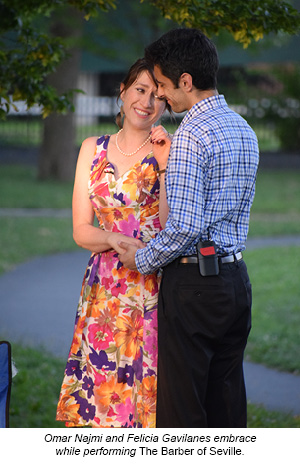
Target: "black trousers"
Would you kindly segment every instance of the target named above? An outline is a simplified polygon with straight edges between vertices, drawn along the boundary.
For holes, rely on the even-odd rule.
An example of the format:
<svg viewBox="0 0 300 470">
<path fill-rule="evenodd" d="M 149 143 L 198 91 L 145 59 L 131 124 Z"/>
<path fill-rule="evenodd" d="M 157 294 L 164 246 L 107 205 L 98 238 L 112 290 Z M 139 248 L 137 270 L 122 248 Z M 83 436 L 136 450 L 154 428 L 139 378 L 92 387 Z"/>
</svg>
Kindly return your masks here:
<svg viewBox="0 0 300 470">
<path fill-rule="evenodd" d="M 204 277 L 200 275 L 197 264 L 181 264 L 176 260 L 164 268 L 160 290 L 158 310 L 158 375 L 157 428 L 192 428 L 197 427 L 226 428 L 247 427 L 247 405 L 243 369 L 243 356 L 251 326 L 251 286 L 245 261 L 221 265 L 219 276 Z"/>
</svg>

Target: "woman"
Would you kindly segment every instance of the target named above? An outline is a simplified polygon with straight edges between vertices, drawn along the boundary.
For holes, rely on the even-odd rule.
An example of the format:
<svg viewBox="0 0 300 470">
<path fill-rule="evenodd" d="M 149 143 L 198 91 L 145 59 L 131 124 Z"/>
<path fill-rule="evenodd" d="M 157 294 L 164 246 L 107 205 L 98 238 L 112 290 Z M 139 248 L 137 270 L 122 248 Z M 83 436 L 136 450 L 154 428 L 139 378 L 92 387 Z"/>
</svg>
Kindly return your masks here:
<svg viewBox="0 0 300 470">
<path fill-rule="evenodd" d="M 151 128 L 166 110 L 166 102 L 156 97 L 157 85 L 152 71 L 143 59 L 139 59 L 131 68 L 120 88 L 120 97 L 123 102 L 124 123 L 119 132 L 111 136 L 91 137 L 83 142 L 79 155 L 75 178 L 73 197 L 73 235 L 77 244 L 92 252 L 84 278 L 78 308 L 73 339 L 66 368 L 57 410 L 57 420 L 65 421 L 67 426 L 122 427 L 155 427 L 156 409 L 157 343 L 157 299 L 159 279 L 156 274 L 144 276 L 135 271 L 127 270 L 118 259 L 118 254 L 122 252 L 118 242 L 125 241 L 141 247 L 160 231 L 159 211 L 164 222 L 168 210 L 163 190 L 158 194 L 163 185 L 164 172 L 169 152 L 170 142 L 163 127 Z M 94 226 L 94 214 L 97 218 L 99 226 Z"/>
</svg>

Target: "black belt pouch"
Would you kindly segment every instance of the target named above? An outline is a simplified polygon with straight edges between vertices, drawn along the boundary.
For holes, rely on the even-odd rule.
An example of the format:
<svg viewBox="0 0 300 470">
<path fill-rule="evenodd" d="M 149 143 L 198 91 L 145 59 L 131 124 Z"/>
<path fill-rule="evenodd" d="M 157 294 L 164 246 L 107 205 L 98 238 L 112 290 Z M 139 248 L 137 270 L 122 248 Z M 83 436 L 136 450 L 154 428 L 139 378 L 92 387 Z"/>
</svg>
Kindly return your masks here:
<svg viewBox="0 0 300 470">
<path fill-rule="evenodd" d="M 219 274 L 219 270 L 218 257 L 216 251 L 216 246 L 214 242 L 209 240 L 207 241 L 199 241 L 197 245 L 197 251 L 198 261 L 200 273 L 203 276 L 213 276 Z"/>
</svg>

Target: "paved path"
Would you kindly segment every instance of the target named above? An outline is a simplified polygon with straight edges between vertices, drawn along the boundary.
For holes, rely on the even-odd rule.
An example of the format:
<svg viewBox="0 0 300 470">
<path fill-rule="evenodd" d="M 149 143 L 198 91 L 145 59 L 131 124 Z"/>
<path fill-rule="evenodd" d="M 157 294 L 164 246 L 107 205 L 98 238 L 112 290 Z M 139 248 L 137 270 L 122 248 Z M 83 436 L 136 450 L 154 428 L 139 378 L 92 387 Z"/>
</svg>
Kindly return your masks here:
<svg viewBox="0 0 300 470">
<path fill-rule="evenodd" d="M 18 342 L 35 347 L 39 347 L 60 358 L 66 358 L 71 341 L 76 310 L 82 279 L 89 255 L 86 251 L 78 251 L 70 253 L 66 253 L 37 258 L 18 266 L 15 270 L 0 277 L 0 338 L 13 342 Z M 263 366 L 245 363 L 245 373 L 248 397 L 251 403 L 262 404 L 268 409 L 290 412 L 295 415 L 300 415 L 300 377 L 267 369 Z M 300 245 L 300 237 L 284 237 L 270 240 L 263 239 L 249 240 L 247 249 L 269 246 L 279 246 L 286 243 Z"/>
</svg>

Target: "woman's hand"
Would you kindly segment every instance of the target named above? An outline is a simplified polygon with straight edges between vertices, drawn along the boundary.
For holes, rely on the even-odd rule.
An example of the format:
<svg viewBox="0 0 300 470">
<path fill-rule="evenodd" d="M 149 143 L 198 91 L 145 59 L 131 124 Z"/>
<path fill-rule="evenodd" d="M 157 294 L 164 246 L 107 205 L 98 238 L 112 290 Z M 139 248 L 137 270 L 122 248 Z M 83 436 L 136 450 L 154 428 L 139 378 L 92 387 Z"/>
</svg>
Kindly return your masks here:
<svg viewBox="0 0 300 470">
<path fill-rule="evenodd" d="M 158 163 L 161 170 L 165 169 L 166 167 L 169 155 L 172 139 L 171 135 L 169 134 L 163 126 L 160 125 L 151 129 L 151 141 L 153 150 L 153 154 Z"/>
<path fill-rule="evenodd" d="M 119 254 L 123 254 L 125 251 L 119 244 L 120 242 L 124 242 L 126 244 L 130 244 L 137 248 L 135 249 L 143 248 L 147 245 L 138 239 L 131 237 L 129 237 L 117 232 L 106 232 L 107 234 L 107 241 L 111 247 L 111 249 L 115 251 Z"/>
</svg>

